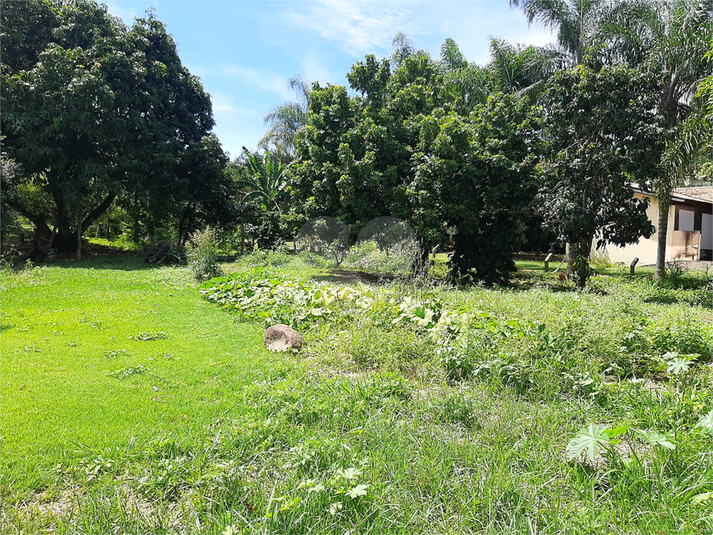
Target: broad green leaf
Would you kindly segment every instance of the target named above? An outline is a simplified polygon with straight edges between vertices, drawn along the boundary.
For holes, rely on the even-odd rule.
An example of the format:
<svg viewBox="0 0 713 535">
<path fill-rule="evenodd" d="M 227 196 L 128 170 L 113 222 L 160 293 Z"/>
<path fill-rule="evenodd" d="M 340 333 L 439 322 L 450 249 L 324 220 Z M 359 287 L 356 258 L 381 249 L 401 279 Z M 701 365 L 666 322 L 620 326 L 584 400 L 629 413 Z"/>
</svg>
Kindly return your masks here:
<svg viewBox="0 0 713 535">
<path fill-rule="evenodd" d="M 348 468 L 344 470 L 339 470 L 337 471 L 337 475 L 349 480 L 353 479 L 358 476 L 361 475 L 361 471 L 357 468 Z"/>
<path fill-rule="evenodd" d="M 342 502 L 335 502 L 331 504 L 330 505 L 329 511 L 331 515 L 335 515 L 341 510 L 342 510 L 343 506 Z"/>
<path fill-rule="evenodd" d="M 593 461 L 601 448 L 606 446 L 610 443 L 610 438 L 605 428 L 600 427 L 590 423 L 588 426 L 580 431 L 575 438 L 570 441 L 566 448 L 566 452 L 569 459 L 574 459 L 578 457 L 585 451 L 588 458 Z"/>
<path fill-rule="evenodd" d="M 347 491 L 347 494 L 350 498 L 354 499 L 359 496 L 363 496 L 367 495 L 367 490 L 369 485 L 360 484 Z"/>
<path fill-rule="evenodd" d="M 650 431 L 635 429 L 634 431 L 652 445 L 655 446 L 660 446 L 670 450 L 674 450 L 676 446 L 664 435 L 655 431 Z"/>
<path fill-rule="evenodd" d="M 308 493 L 316 492 L 320 492 L 324 490 L 325 490 L 326 487 L 321 483 L 317 483 L 317 484 L 308 488 Z"/>
<path fill-rule="evenodd" d="M 691 362 L 685 359 L 686 358 L 677 357 L 668 361 L 667 366 L 667 373 L 671 373 L 675 375 L 687 372 L 691 366 Z"/>
<path fill-rule="evenodd" d="M 709 434 L 713 434 L 713 410 L 712 410 L 700 419 L 696 426 L 702 429 Z"/>
<path fill-rule="evenodd" d="M 700 494 L 699 494 L 693 497 L 692 502 L 694 504 L 699 504 L 713 499 L 713 492 L 708 492 Z"/>
<path fill-rule="evenodd" d="M 625 425 L 621 425 L 621 426 L 616 427 L 607 431 L 608 436 L 612 439 L 621 435 L 625 433 L 629 430 L 629 426 Z"/>
</svg>

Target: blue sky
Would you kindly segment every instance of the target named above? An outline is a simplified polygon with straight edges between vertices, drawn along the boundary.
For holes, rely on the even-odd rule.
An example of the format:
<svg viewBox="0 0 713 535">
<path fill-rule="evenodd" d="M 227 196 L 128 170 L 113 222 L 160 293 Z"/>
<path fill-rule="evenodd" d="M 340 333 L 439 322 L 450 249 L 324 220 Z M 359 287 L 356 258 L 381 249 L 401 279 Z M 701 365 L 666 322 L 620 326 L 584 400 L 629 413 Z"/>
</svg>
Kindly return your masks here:
<svg viewBox="0 0 713 535">
<path fill-rule="evenodd" d="M 178 44 L 182 61 L 192 73 L 200 77 L 207 92 L 211 94 L 216 125 L 214 130 L 232 158 L 238 156 L 243 145 L 253 150 L 266 130 L 262 119 L 272 107 L 296 98 L 287 83 L 292 76 L 299 75 L 310 81 L 347 85 L 345 76 L 353 64 L 369 53 L 383 58 L 390 55 L 392 38 L 399 31 L 407 33 L 416 48 L 426 50 L 437 58 L 443 41 L 449 37 L 455 40 L 468 60 L 484 65 L 488 60 L 489 37 L 502 37 L 514 43 L 545 44 L 553 41 L 552 35 L 536 26 L 529 27 L 523 15 L 506 0 L 293 0 L 286 1 L 253 0 L 108 0 L 108 10 L 130 25 L 135 17 L 152 8 Z"/>
</svg>

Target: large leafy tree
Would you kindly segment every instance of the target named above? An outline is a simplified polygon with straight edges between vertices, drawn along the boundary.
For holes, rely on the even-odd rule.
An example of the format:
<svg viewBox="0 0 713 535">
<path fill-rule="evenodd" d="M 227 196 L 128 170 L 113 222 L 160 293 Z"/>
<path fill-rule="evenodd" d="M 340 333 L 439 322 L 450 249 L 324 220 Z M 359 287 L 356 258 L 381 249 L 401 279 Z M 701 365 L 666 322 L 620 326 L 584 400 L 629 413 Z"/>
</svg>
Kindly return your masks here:
<svg viewBox="0 0 713 535">
<path fill-rule="evenodd" d="M 467 85 L 454 87 L 452 75 L 470 69 L 453 42 L 445 42 L 441 61 L 435 61 L 422 51 L 399 55 L 394 69 L 388 60 L 378 61 L 373 55 L 355 64 L 346 78 L 359 96 L 350 97 L 344 87 L 315 87 L 311 94 L 308 124 L 297 140 L 297 158 L 291 169 L 298 206 L 310 217 L 324 215 L 337 216 L 358 232 L 367 221 L 380 216 L 395 216 L 407 221 L 415 228 L 425 253 L 434 245 L 447 240 L 449 227 L 457 227 L 454 259 L 450 268 L 454 279 L 472 278 L 493 282 L 506 280 L 513 267 L 512 258 L 516 219 L 522 205 L 521 196 L 534 195 L 528 185 L 533 165 L 521 129 L 524 104 L 515 97 L 493 99 L 483 105 Z"/>
<path fill-rule="evenodd" d="M 612 57 L 653 73 L 658 83 L 658 96 L 657 109 L 662 119 L 668 141 L 674 146 L 685 142 L 687 128 L 680 125 L 691 112 L 692 98 L 699 83 L 712 72 L 713 65 L 706 53 L 713 38 L 713 22 L 709 2 L 705 0 L 629 0 L 617 6 L 611 13 L 603 29 Z M 670 202 L 673 189 L 682 182 L 684 169 L 676 158 L 664 160 L 664 172 L 652 183 L 659 201 L 658 242 L 656 269 L 656 277 L 661 277 L 665 272 L 666 244 Z"/>
<path fill-rule="evenodd" d="M 40 0 L 17 0 L 24 8 L 3 10 L 2 28 L 12 28 L 12 38 L 2 41 L 2 58 L 7 62 L 2 77 L 6 153 L 21 165 L 22 175 L 4 195 L 5 202 L 34 222 L 40 234 L 53 235 L 54 245 L 62 250 L 74 250 L 80 235 L 118 199 L 139 199 L 149 207 L 169 211 L 184 235 L 199 212 L 197 204 L 217 202 L 219 193 L 227 193 L 222 150 L 210 133 L 213 123 L 210 101 L 198 80 L 180 63 L 175 44 L 162 23 L 150 15 L 137 21 L 131 29 L 107 13 L 106 7 L 87 0 L 57 6 Z M 29 204 L 21 195 L 23 188 L 40 190 L 51 202 L 51 211 L 37 210 L 39 203 Z"/>
<path fill-rule="evenodd" d="M 511 95 L 495 94 L 466 117 L 439 109 L 421 119 L 420 140 L 412 159 L 414 163 L 414 177 L 406 189 L 415 227 L 423 234 L 437 240 L 448 227 L 453 233 L 453 254 L 449 263 L 451 279 L 457 281 L 479 280 L 488 283 L 504 283 L 515 269 L 513 254 L 519 237 L 517 227 L 536 192 L 535 172 L 536 156 L 532 149 L 537 137 L 529 119 L 529 106 L 526 99 Z"/>
<path fill-rule="evenodd" d="M 541 101 L 543 118 L 542 127 L 546 148 L 541 166 L 543 181 L 539 194 L 546 223 L 556 231 L 561 240 L 571 244 L 575 263 L 575 275 L 580 286 L 584 286 L 589 275 L 588 256 L 594 240 L 599 248 L 609 243 L 621 246 L 634 243 L 642 236 L 649 237 L 654 230 L 646 214 L 647 203 L 633 197 L 629 188 L 631 182 L 643 183 L 658 175 L 660 156 L 663 151 L 664 143 L 656 114 L 655 83 L 637 71 L 623 66 L 605 67 L 598 72 L 579 65 L 574 69 L 556 74 L 549 82 Z"/>
</svg>

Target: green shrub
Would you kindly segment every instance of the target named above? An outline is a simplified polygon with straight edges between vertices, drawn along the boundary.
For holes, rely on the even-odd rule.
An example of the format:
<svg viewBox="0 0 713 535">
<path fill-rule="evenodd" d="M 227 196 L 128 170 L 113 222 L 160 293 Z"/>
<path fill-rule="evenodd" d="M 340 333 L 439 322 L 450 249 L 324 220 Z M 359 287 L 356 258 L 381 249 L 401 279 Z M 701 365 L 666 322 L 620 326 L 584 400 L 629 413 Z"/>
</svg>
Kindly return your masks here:
<svg viewBox="0 0 713 535">
<path fill-rule="evenodd" d="M 202 282 L 224 274 L 218 263 L 219 250 L 215 238 L 214 231 L 210 228 L 206 228 L 205 230 L 197 232 L 193 235 L 190 246 L 187 253 L 188 259 L 188 265 L 194 276 L 197 281 Z"/>
<path fill-rule="evenodd" d="M 648 333 L 650 337 L 653 348 L 661 354 L 674 351 L 683 354 L 699 354 L 701 361 L 705 362 L 710 360 L 711 356 L 711 348 L 712 342 L 709 335 L 703 331 L 700 325 L 694 323 L 688 320 L 684 320 L 677 323 L 672 323 L 663 325 L 657 324 L 651 325 L 648 329 Z"/>
</svg>

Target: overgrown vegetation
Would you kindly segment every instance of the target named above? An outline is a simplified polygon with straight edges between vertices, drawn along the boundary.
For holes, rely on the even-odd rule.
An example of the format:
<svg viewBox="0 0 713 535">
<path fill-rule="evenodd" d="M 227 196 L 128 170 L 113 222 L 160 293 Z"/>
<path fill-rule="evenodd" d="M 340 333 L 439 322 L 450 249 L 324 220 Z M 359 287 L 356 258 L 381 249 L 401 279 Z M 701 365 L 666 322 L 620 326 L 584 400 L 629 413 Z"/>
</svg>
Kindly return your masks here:
<svg viewBox="0 0 713 535">
<path fill-rule="evenodd" d="M 584 293 L 549 273 L 523 270 L 510 288 L 455 289 L 433 282 L 373 284 L 337 279 L 312 258 L 260 252 L 220 266 L 231 275 L 206 282 L 200 298 L 189 269 L 177 267 L 148 268 L 130 259 L 34 268 L 3 273 L 3 423 L 0 532 L 54 532 L 287 533 L 379 532 L 520 533 L 662 532 L 704 533 L 713 528 L 709 505 L 713 490 L 710 437 L 713 335 L 710 280 L 686 272 L 685 281 L 701 280 L 697 289 L 661 288 L 647 278 L 602 273 Z M 301 355 L 272 355 L 262 348 L 263 326 L 276 320 L 297 326 L 308 342 Z"/>
</svg>

